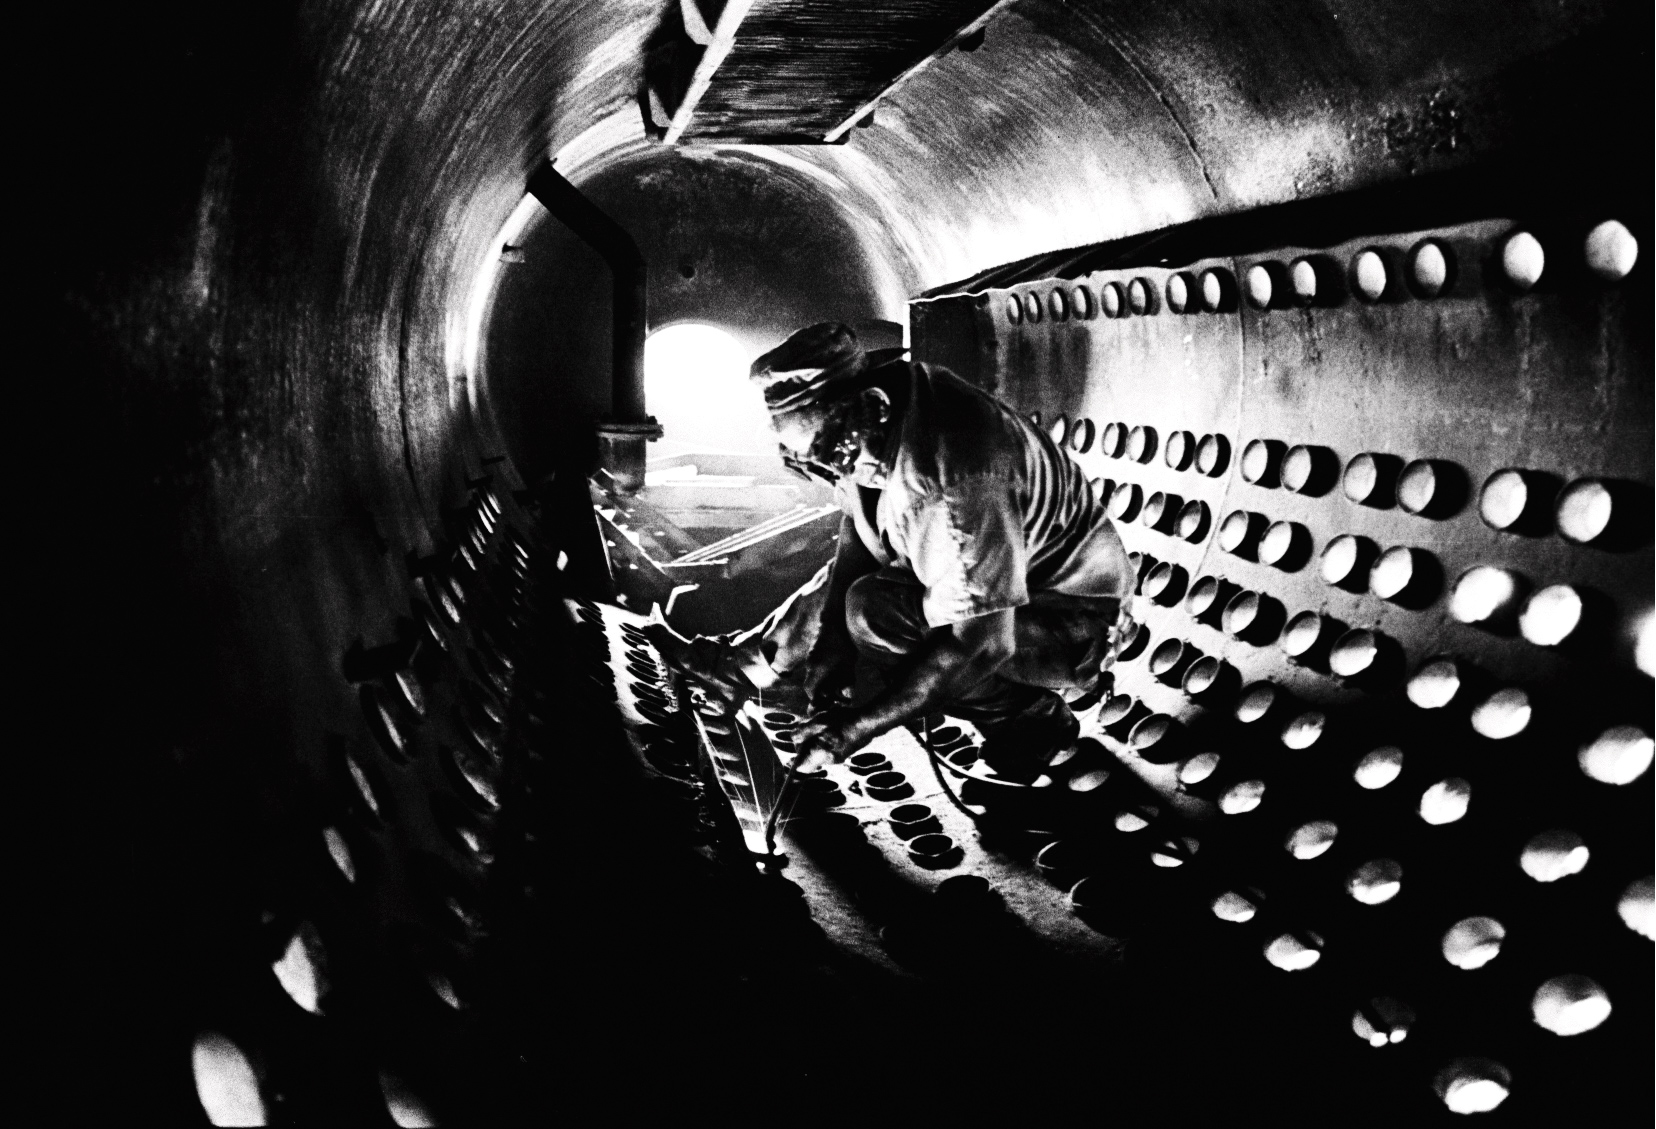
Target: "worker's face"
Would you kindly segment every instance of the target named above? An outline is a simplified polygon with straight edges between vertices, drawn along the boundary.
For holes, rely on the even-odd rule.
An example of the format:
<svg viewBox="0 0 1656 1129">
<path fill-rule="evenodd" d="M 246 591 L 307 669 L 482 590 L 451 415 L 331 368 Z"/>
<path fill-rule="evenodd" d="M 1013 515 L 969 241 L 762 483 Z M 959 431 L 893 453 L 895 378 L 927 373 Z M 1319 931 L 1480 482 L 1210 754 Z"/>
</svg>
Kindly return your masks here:
<svg viewBox="0 0 1656 1129">
<path fill-rule="evenodd" d="M 796 459 L 833 477 L 851 476 L 860 462 L 871 458 L 875 449 L 883 445 L 889 401 L 884 394 L 875 390 L 867 390 L 850 399 L 772 417 L 772 428 L 784 450 Z"/>
<path fill-rule="evenodd" d="M 826 422 L 827 413 L 819 410 L 807 410 L 771 415 L 771 427 L 781 447 L 799 459 L 806 457 L 815 443 Z"/>
</svg>

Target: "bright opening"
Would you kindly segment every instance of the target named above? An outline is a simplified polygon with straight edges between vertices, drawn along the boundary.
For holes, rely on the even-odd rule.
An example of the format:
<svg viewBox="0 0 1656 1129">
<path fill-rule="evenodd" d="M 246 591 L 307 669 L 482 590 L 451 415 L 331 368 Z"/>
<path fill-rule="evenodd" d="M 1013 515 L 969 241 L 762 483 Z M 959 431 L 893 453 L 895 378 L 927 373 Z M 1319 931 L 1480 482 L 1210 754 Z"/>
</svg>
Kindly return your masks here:
<svg viewBox="0 0 1656 1129">
<path fill-rule="evenodd" d="M 652 456 L 669 456 L 691 451 L 739 454 L 776 454 L 776 440 L 770 430 L 762 393 L 746 378 L 752 357 L 732 335 L 711 325 L 688 323 L 666 327 L 651 334 L 645 344 L 645 384 L 648 407 L 666 431 L 663 440 L 652 445 Z"/>
</svg>

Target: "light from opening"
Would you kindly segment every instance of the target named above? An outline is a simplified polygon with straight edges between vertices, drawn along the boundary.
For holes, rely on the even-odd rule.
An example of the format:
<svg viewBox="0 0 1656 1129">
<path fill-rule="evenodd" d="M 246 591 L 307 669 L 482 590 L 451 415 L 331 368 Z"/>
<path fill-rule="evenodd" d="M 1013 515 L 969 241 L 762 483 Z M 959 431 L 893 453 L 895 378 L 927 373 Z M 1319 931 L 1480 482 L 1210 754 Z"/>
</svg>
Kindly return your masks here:
<svg viewBox="0 0 1656 1129">
<path fill-rule="evenodd" d="M 648 411 L 660 421 L 666 433 L 658 451 L 663 455 L 695 450 L 750 454 L 776 454 L 776 440 L 770 429 L 761 391 L 746 378 L 751 356 L 731 334 L 710 325 L 687 323 L 666 327 L 651 334 L 645 343 L 645 380 Z"/>
</svg>

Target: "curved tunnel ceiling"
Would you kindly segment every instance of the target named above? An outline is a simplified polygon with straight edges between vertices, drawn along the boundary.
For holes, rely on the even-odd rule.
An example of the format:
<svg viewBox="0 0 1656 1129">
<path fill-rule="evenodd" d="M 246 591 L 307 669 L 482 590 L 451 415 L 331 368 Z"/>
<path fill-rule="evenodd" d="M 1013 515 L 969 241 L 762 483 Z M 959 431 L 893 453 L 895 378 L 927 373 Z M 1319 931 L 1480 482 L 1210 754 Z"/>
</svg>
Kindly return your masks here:
<svg viewBox="0 0 1656 1129">
<path fill-rule="evenodd" d="M 951 53 L 888 96 L 845 146 L 713 147 L 709 155 L 663 155 L 645 140 L 637 105 L 643 47 L 665 12 L 663 3 L 518 2 L 446 7 L 382 1 L 299 7 L 273 1 L 234 17 L 204 3 L 50 29 L 65 102 L 48 117 L 47 185 L 67 223 L 48 268 L 67 415 L 85 421 L 85 457 L 65 473 L 90 509 L 63 591 L 62 639 L 141 638 L 147 654 L 63 651 L 88 682 L 111 687 L 107 712 L 82 731 L 86 839 L 74 859 L 87 894 L 64 930 L 83 967 L 84 1004 L 120 1000 L 85 1045 L 113 1066 L 86 1101 L 147 1094 L 155 1107 L 200 1116 L 164 1045 L 146 1038 L 158 1014 L 174 1036 L 212 1006 L 190 972 L 243 950 L 258 965 L 259 891 L 282 888 L 288 838 L 312 834 L 337 735 L 362 728 L 359 694 L 337 676 L 351 645 L 394 638 L 407 607 L 410 569 L 445 542 L 465 480 L 503 439 L 475 404 L 467 344 L 479 278 L 493 272 L 531 170 L 549 154 L 576 184 L 651 207 L 649 170 L 696 162 L 767 170 L 802 203 L 830 203 L 861 260 L 870 309 L 1014 259 L 1266 205 L 1464 171 L 1567 206 L 1648 197 L 1648 9 L 1631 4 L 1280 0 L 1268 3 L 1078 4 L 1021 0 L 996 19 L 978 51 Z M 162 921 L 114 959 L 98 951 L 113 922 Z M 108 545 L 126 546 L 124 584 L 109 583 Z M 493 414 L 511 416 L 521 404 L 490 391 Z M 410 850 L 430 828 L 388 833 Z M 377 865 L 399 872 L 395 842 Z"/>
<path fill-rule="evenodd" d="M 1499 5 L 1347 7 L 1336 4 L 1101 6 L 1092 10 L 1024 1 L 994 19 L 984 47 L 950 53 L 878 102 L 871 127 L 855 129 L 843 146 L 687 145 L 680 151 L 735 154 L 821 196 L 824 214 L 850 217 L 869 260 L 915 293 L 1033 254 L 1120 238 L 1210 216 L 1468 169 L 1491 168 L 1485 211 L 1529 204 L 1538 193 L 1558 207 L 1563 190 L 1530 170 L 1564 160 L 1581 170 L 1581 181 L 1615 185 L 1629 155 L 1623 142 L 1601 144 L 1598 128 L 1566 112 L 1568 106 L 1625 103 L 1626 68 L 1598 65 L 1614 32 L 1614 11 L 1564 8 L 1516 22 Z M 633 95 L 638 73 L 621 66 L 601 73 L 588 63 L 545 123 L 557 167 L 579 184 L 601 186 L 610 166 L 673 159 L 647 138 Z M 638 28 L 630 24 L 592 57 L 610 59 Z M 655 203 L 662 208 L 692 189 L 677 183 Z M 478 207 L 502 220 L 505 197 Z M 463 243 L 454 249 L 463 259 L 479 253 Z"/>
</svg>

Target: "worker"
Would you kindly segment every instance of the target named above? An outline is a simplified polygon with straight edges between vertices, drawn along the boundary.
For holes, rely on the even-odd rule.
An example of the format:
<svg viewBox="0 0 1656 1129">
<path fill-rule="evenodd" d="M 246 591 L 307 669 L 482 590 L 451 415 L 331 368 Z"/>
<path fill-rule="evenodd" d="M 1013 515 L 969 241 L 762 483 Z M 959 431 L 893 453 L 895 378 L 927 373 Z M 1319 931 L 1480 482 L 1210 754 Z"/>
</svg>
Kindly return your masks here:
<svg viewBox="0 0 1656 1129">
<path fill-rule="evenodd" d="M 832 485 L 844 511 L 834 559 L 754 629 L 734 634 L 686 639 L 658 620 L 647 631 L 666 662 L 732 703 L 788 678 L 803 689 L 811 711 L 794 733 L 797 768 L 808 771 L 843 759 L 886 731 L 938 711 L 970 722 L 984 735 L 983 759 L 1003 780 L 1034 783 L 1054 754 L 1075 741 L 1080 726 L 1069 703 L 1097 694 L 1119 640 L 1126 632 L 1135 574 L 1118 535 L 1080 468 L 1024 415 L 942 367 L 904 361 L 904 350 L 865 351 L 845 325 L 824 322 L 801 330 L 753 363 L 749 376 L 761 386 L 784 460 L 791 468 Z"/>
</svg>

